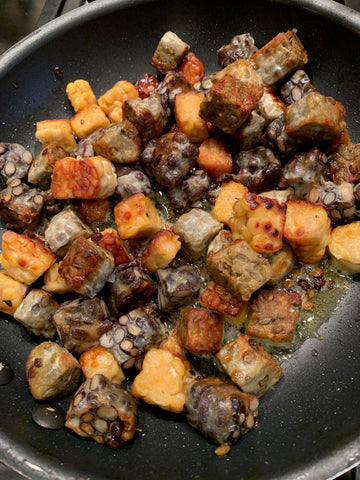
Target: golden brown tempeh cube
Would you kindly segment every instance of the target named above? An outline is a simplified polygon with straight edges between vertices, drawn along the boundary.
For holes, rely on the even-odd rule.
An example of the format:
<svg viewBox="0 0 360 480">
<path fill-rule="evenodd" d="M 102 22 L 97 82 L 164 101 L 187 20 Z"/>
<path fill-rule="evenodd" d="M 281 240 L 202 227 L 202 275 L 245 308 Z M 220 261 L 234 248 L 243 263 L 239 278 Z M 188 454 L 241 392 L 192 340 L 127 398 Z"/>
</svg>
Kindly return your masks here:
<svg viewBox="0 0 360 480">
<path fill-rule="evenodd" d="M 106 127 L 111 124 L 109 120 L 101 108 L 97 105 L 90 105 L 77 112 L 70 120 L 71 127 L 74 132 L 79 139 L 83 139 L 87 137 L 92 133 L 99 129 L 99 128 Z"/>
<path fill-rule="evenodd" d="M 227 343 L 216 355 L 224 369 L 235 383 L 245 392 L 260 396 L 264 394 L 270 387 L 280 380 L 282 372 L 282 368 L 272 357 L 269 353 L 265 350 L 254 340 L 247 335 L 242 335 Z"/>
<path fill-rule="evenodd" d="M 96 105 L 96 97 L 88 81 L 82 79 L 78 79 L 73 82 L 68 83 L 66 88 L 66 92 L 67 96 L 75 111 L 75 113 L 87 107 L 92 105 Z"/>
<path fill-rule="evenodd" d="M 243 324 L 246 317 L 248 306 L 248 302 L 238 299 L 222 286 L 217 284 L 211 280 L 202 293 L 200 299 L 200 304 L 205 307 L 215 310 L 223 315 L 225 319 L 235 324 Z"/>
<path fill-rule="evenodd" d="M 42 343 L 31 350 L 26 363 L 26 375 L 28 382 L 30 391 L 34 398 L 38 400 L 50 400 L 63 397 L 74 391 L 80 383 L 81 379 L 81 370 L 77 359 L 64 348 L 54 342 L 48 341 Z"/>
<path fill-rule="evenodd" d="M 349 142 L 339 146 L 335 153 L 330 156 L 330 165 L 331 179 L 334 183 L 339 184 L 343 182 L 355 183 L 356 184 L 360 182 L 360 143 L 355 143 Z"/>
<path fill-rule="evenodd" d="M 141 193 L 137 193 L 118 203 L 115 207 L 114 211 L 117 228 L 121 239 L 138 238 L 145 238 L 154 236 L 162 227 L 162 221 L 152 200 Z"/>
<path fill-rule="evenodd" d="M 186 372 L 184 363 L 181 356 L 164 349 L 151 348 L 145 355 L 141 372 L 135 378 L 132 387 L 132 393 L 134 397 L 139 397 L 147 403 L 157 405 L 161 408 L 177 413 L 181 412 L 185 403 L 184 382 L 184 377 Z"/>
<path fill-rule="evenodd" d="M 200 105 L 204 99 L 205 95 L 204 92 L 194 91 L 177 94 L 176 96 L 174 109 L 176 122 L 180 131 L 186 134 L 191 142 L 200 142 L 209 137 L 209 132 L 207 122 L 199 116 L 199 111 Z"/>
<path fill-rule="evenodd" d="M 205 308 L 188 307 L 184 307 L 180 309 L 180 314 L 177 326 L 177 332 L 180 343 L 185 350 L 193 353 L 204 354 L 202 353 L 214 354 L 219 351 L 223 335 L 223 320 L 220 314 Z"/>
<path fill-rule="evenodd" d="M 271 267 L 267 259 L 257 252 L 243 239 L 239 239 L 218 251 L 208 256 L 207 263 L 207 269 L 210 276 L 214 281 L 224 287 L 240 300 L 248 301 L 251 294 L 265 284 L 271 278 L 272 272 Z"/>
<path fill-rule="evenodd" d="M 40 153 L 34 160 L 30 167 L 28 174 L 28 181 L 33 184 L 39 186 L 42 190 L 46 190 L 50 188 L 51 181 L 51 177 L 53 170 L 56 161 L 67 156 L 67 152 L 63 148 L 58 145 L 54 144 L 50 144 L 49 146 L 44 148 Z"/>
<path fill-rule="evenodd" d="M 181 243 L 179 240 L 179 236 L 169 230 L 162 229 L 158 231 L 146 247 L 141 256 L 141 264 L 148 272 L 155 272 L 160 268 L 162 269 L 168 267 L 177 254 L 181 247 Z"/>
<path fill-rule="evenodd" d="M 176 70 L 184 56 L 190 50 L 190 46 L 181 40 L 174 32 L 168 31 L 163 36 L 160 40 L 153 55 L 151 62 L 152 66 L 164 74 L 172 70 Z"/>
<path fill-rule="evenodd" d="M 107 250 L 113 255 L 114 259 L 115 266 L 122 264 L 127 263 L 131 261 L 131 256 L 129 252 L 128 252 L 124 243 L 120 238 L 116 230 L 112 228 L 108 228 L 101 232 L 96 233 L 91 236 L 91 241 L 97 245 Z"/>
<path fill-rule="evenodd" d="M 297 68 L 301 68 L 308 62 L 308 55 L 297 35 L 295 30 L 284 32 L 280 32 L 269 42 L 255 53 L 252 58 L 255 63 L 257 71 L 261 76 L 265 85 L 272 85 L 280 80 Z"/>
<path fill-rule="evenodd" d="M 127 100 L 139 98 L 139 94 L 138 91 L 133 84 L 127 81 L 123 80 L 118 82 L 103 95 L 99 97 L 98 104 L 104 112 L 113 123 L 121 121 L 123 118 L 122 107 L 124 102 Z"/>
<path fill-rule="evenodd" d="M 248 191 L 248 188 L 241 184 L 233 181 L 229 181 L 221 184 L 218 196 L 215 203 L 212 213 L 215 218 L 219 221 L 223 223 L 228 224 L 230 219 L 233 214 L 233 208 L 235 204 L 238 200 L 242 199 Z"/>
<path fill-rule="evenodd" d="M 114 269 L 114 259 L 111 253 L 95 244 L 89 240 L 83 237 L 77 237 L 73 242 L 66 254 L 59 267 L 59 272 L 67 284 L 75 291 L 85 296 L 94 297 L 101 290 L 112 273 Z"/>
<path fill-rule="evenodd" d="M 21 235 L 9 230 L 3 234 L 2 241 L 2 252 L 0 256 L 0 261 L 3 267 L 11 277 L 28 285 L 34 282 L 46 272 L 56 260 L 56 256 L 45 244 L 38 236 L 29 232 Z"/>
<path fill-rule="evenodd" d="M 125 378 L 125 376 L 121 368 L 115 359 L 111 351 L 100 345 L 93 347 L 80 355 L 79 363 L 85 378 L 91 378 L 97 374 L 102 374 L 108 378 L 113 383 L 121 384 Z"/>
<path fill-rule="evenodd" d="M 17 308 L 20 304 L 28 291 L 29 287 L 7 275 L 4 270 L 0 270 L 0 311 L 8 314 L 13 315 Z"/>
<path fill-rule="evenodd" d="M 56 119 L 52 120 L 44 120 L 36 123 L 36 132 L 35 136 L 41 143 L 44 148 L 52 144 L 56 144 L 63 148 L 67 153 L 70 153 L 76 145 L 76 140 L 75 140 L 71 125 L 69 120 L 65 119 Z"/>
<path fill-rule="evenodd" d="M 320 261 L 330 240 L 331 228 L 331 222 L 323 205 L 313 204 L 305 201 L 297 200 L 290 200 L 286 202 L 287 208 L 284 232 L 284 237 L 293 249 L 296 256 L 301 262 L 305 263 L 314 264 Z"/>
<path fill-rule="evenodd" d="M 113 164 L 108 160 L 100 156 L 93 157 L 78 158 L 67 157 L 57 161 L 55 165 L 51 183 L 51 191 L 55 199 L 63 199 L 74 198 L 83 199 L 106 198 L 112 195 L 115 191 L 117 184 L 117 178 Z"/>
<path fill-rule="evenodd" d="M 266 340 L 273 345 L 286 345 L 292 341 L 299 314 L 299 306 L 301 303 L 301 294 L 294 292 L 279 290 L 262 290 L 250 304 L 250 316 L 249 321 L 246 327 L 246 333 L 250 336 Z"/>
<path fill-rule="evenodd" d="M 53 338 L 56 334 L 56 328 L 52 320 L 52 316 L 59 306 L 57 302 L 53 299 L 49 293 L 41 289 L 32 288 L 26 296 L 16 310 L 14 314 L 14 318 L 25 326 L 28 330 L 36 335 L 48 338 Z"/>
<path fill-rule="evenodd" d="M 289 135 L 302 140 L 315 142 L 330 141 L 341 134 L 346 129 L 345 118 L 345 109 L 343 105 L 331 97 L 327 97 L 315 91 L 288 106 L 285 111 L 285 132 Z"/>
</svg>

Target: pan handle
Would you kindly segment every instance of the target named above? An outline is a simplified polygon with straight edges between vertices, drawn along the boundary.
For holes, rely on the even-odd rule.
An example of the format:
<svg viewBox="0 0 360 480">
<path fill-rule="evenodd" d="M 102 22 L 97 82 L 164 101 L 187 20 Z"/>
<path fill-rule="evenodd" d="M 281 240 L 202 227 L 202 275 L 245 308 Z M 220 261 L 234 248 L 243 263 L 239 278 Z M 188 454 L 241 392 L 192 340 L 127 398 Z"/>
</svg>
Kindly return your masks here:
<svg viewBox="0 0 360 480">
<path fill-rule="evenodd" d="M 36 25 L 36 28 L 43 26 L 43 25 L 69 11 L 93 0 L 45 0 L 45 3 L 43 7 L 40 15 Z"/>
</svg>

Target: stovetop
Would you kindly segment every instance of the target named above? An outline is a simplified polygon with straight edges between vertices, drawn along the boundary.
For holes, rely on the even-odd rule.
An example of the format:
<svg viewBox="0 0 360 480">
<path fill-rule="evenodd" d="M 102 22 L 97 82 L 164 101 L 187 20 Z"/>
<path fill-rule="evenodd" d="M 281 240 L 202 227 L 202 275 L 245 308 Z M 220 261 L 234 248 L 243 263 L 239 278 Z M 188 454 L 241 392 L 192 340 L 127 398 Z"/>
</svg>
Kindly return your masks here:
<svg viewBox="0 0 360 480">
<path fill-rule="evenodd" d="M 0 0 L 0 17 L 1 21 L 0 38 L 0 55 L 17 42 L 40 26 L 61 15 L 86 3 L 89 3 L 95 0 Z M 0 462 L 0 480 L 24 480 L 24 477 L 13 471 Z M 337 478 L 337 480 L 360 480 L 360 466 L 359 466 Z M 336 0 L 336 1 L 356 10 L 360 11 L 360 0 Z"/>
</svg>

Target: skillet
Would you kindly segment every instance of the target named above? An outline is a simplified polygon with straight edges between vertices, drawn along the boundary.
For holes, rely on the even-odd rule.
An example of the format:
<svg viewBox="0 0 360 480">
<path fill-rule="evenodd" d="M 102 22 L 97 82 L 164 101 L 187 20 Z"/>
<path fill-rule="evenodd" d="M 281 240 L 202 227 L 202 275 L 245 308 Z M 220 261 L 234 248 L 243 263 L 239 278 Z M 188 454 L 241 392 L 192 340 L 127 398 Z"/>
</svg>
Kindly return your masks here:
<svg viewBox="0 0 360 480">
<path fill-rule="evenodd" d="M 28 392 L 24 370 L 26 358 L 37 342 L 19 325 L 4 314 L 0 320 L 0 360 L 12 366 L 15 378 L 7 385 L 0 387 L 0 460 L 29 478 L 36 479 L 80 480 L 201 479 L 277 479 L 282 480 L 334 478 L 360 462 L 360 348 L 360 285 L 355 280 L 334 310 L 326 315 L 326 320 L 303 341 L 297 350 L 282 359 L 283 377 L 278 385 L 264 396 L 260 404 L 261 425 L 239 441 L 228 456 L 219 458 L 214 455 L 214 447 L 189 427 L 183 418 L 149 406 L 142 407 L 139 420 L 142 431 L 136 440 L 125 445 L 120 451 L 113 451 L 92 441 L 81 439 L 67 429 L 52 431 L 37 426 L 31 419 L 31 412 L 36 403 Z M 0 141 L 21 143 L 36 155 L 41 148 L 35 140 L 35 122 L 44 119 L 71 117 L 72 111 L 65 95 L 66 84 L 77 78 L 87 78 L 98 97 L 120 79 L 135 81 L 145 72 L 154 73 L 148 62 L 164 31 L 172 30 L 188 43 L 203 62 L 208 73 L 217 70 L 216 50 L 238 33 L 250 32 L 260 47 L 281 31 L 296 27 L 310 57 L 310 66 L 307 70 L 319 91 L 340 100 L 346 106 L 348 127 L 352 141 L 360 142 L 360 80 L 359 75 L 360 15 L 330 0 L 265 1 L 219 0 L 147 1 L 103 0 L 69 13 L 45 25 L 12 48 L 0 58 Z M 52 69 L 57 66 L 65 73 L 62 79 L 55 76 Z M 66 399 L 58 403 L 66 410 L 70 400 Z"/>
</svg>

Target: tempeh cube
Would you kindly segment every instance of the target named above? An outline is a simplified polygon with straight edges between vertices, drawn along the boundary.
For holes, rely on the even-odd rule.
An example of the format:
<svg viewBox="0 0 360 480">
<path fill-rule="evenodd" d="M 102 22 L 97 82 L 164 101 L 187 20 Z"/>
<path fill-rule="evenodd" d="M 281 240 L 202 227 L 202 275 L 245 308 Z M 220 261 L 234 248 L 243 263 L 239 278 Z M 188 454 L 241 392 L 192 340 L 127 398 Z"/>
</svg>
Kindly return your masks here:
<svg viewBox="0 0 360 480">
<path fill-rule="evenodd" d="M 53 299 L 49 293 L 41 289 L 32 288 L 26 296 L 16 310 L 14 314 L 14 318 L 21 323 L 31 332 L 36 335 L 51 339 L 56 335 L 56 328 L 52 320 L 52 316 L 59 306 L 57 302 Z"/>
<path fill-rule="evenodd" d="M 91 241 L 95 244 L 103 248 L 108 251 L 113 255 L 114 259 L 115 266 L 127 263 L 131 261 L 131 257 L 124 243 L 120 238 L 116 230 L 112 228 L 108 228 L 101 232 L 94 233 L 91 237 Z"/>
<path fill-rule="evenodd" d="M 241 335 L 223 346 L 216 356 L 219 361 L 234 383 L 238 385 L 244 392 L 253 394 L 261 397 L 269 388 L 279 381 L 282 373 L 282 368 L 267 351 L 262 348 L 258 343 L 247 335 Z"/>
<path fill-rule="evenodd" d="M 190 211 L 180 216 L 173 228 L 173 232 L 180 237 L 182 245 L 182 250 L 185 256 L 190 259 L 193 260 L 199 259 L 205 252 L 210 242 L 215 236 L 222 229 L 223 225 L 213 217 L 210 213 L 198 208 L 192 208 Z"/>
<path fill-rule="evenodd" d="M 284 237 L 293 249 L 296 256 L 301 262 L 305 263 L 314 264 L 320 261 L 330 240 L 331 228 L 331 222 L 323 205 L 313 204 L 305 201 L 297 200 L 289 200 L 287 203 L 286 219 L 284 231 Z"/>
<path fill-rule="evenodd" d="M 123 117 L 123 113 L 122 111 L 123 103 L 127 100 L 140 98 L 138 91 L 134 85 L 127 81 L 123 80 L 116 83 L 116 84 L 98 99 L 98 104 L 104 112 L 113 123 L 122 121 Z"/>
<path fill-rule="evenodd" d="M 127 120 L 123 120 L 113 124 L 108 127 L 101 130 L 97 135 L 93 144 L 93 146 L 97 154 L 102 156 L 113 162 L 124 163 L 131 163 L 137 160 L 142 150 L 142 146 L 138 131 L 132 123 Z"/>
<path fill-rule="evenodd" d="M 162 221 L 153 201 L 142 193 L 137 193 L 118 203 L 114 208 L 115 220 L 119 234 L 121 239 L 138 238 L 145 238 L 154 236 L 156 232 L 162 228 Z"/>
<path fill-rule="evenodd" d="M 220 187 L 219 193 L 217 198 L 213 209 L 212 214 L 217 220 L 223 223 L 228 224 L 229 221 L 233 214 L 233 208 L 235 204 L 238 200 L 242 199 L 248 191 L 248 188 L 240 183 L 232 181 L 222 183 Z"/>
<path fill-rule="evenodd" d="M 78 79 L 73 82 L 68 83 L 66 87 L 66 93 L 69 100 L 75 112 L 77 112 L 87 107 L 92 105 L 96 105 L 96 97 L 88 81 L 82 79 Z"/>
<path fill-rule="evenodd" d="M 9 275 L 15 279 L 28 285 L 34 282 L 46 272 L 56 260 L 56 256 L 45 244 L 41 238 L 31 232 L 26 232 L 21 235 L 9 230 L 3 234 L 2 241 L 2 252 L 0 255 L 0 261 L 3 267 Z"/>
<path fill-rule="evenodd" d="M 59 267 L 59 273 L 64 279 L 67 285 L 71 287 L 76 292 L 89 297 L 95 297 L 109 279 L 114 269 L 114 258 L 111 253 L 87 239 L 83 237 L 77 237 L 73 242 L 65 256 Z"/>
<path fill-rule="evenodd" d="M 296 71 L 288 81 L 281 87 L 280 92 L 287 106 L 299 100 L 311 92 L 316 90 L 311 84 L 308 76 L 305 71 L 300 69 Z"/>
<path fill-rule="evenodd" d="M 170 115 L 175 105 L 176 96 L 180 94 L 194 91 L 193 87 L 187 80 L 184 74 L 178 71 L 169 71 L 165 76 L 161 83 L 157 87 L 156 91 L 160 96 L 160 100 L 163 106 L 166 110 L 169 115 Z"/>
<path fill-rule="evenodd" d="M 160 83 L 160 82 L 156 76 L 152 74 L 146 73 L 144 73 L 140 79 L 135 83 L 135 87 L 137 90 L 140 98 L 145 98 L 147 97 L 156 90 Z"/>
<path fill-rule="evenodd" d="M 25 296 L 28 291 L 29 287 L 7 275 L 5 271 L 1 269 L 0 274 L 0 311 L 8 314 L 13 315 L 18 307 L 21 303 Z"/>
<path fill-rule="evenodd" d="M 205 307 L 212 309 L 222 314 L 224 318 L 232 323 L 240 325 L 244 323 L 246 316 L 249 303 L 238 299 L 222 286 L 210 281 L 209 283 L 203 291 L 200 298 L 200 304 Z"/>
<path fill-rule="evenodd" d="M 25 229 L 33 229 L 37 226 L 41 219 L 41 214 L 44 204 L 43 193 L 39 190 L 34 188 L 30 189 L 28 185 L 21 183 L 21 179 L 14 179 L 9 183 L 5 189 L 0 191 L 0 215 L 7 223 L 8 228 L 12 228 L 19 231 L 23 231 Z"/>
<path fill-rule="evenodd" d="M 275 285 L 279 282 L 294 269 L 295 265 L 295 256 L 292 249 L 284 241 L 282 249 L 272 254 L 268 257 L 272 270 L 272 274 L 271 279 L 267 282 L 271 285 Z"/>
<path fill-rule="evenodd" d="M 93 232 L 77 215 L 72 208 L 66 208 L 52 218 L 46 227 L 44 235 L 47 242 L 51 250 L 58 256 L 64 257 L 75 238 L 79 236 L 90 237 Z"/>
<path fill-rule="evenodd" d="M 44 148 L 52 144 L 56 144 L 63 148 L 67 153 L 70 153 L 76 145 L 76 140 L 75 140 L 71 125 L 70 120 L 64 119 L 56 119 L 52 120 L 44 120 L 36 123 L 36 132 L 35 136 L 41 143 Z"/>
<path fill-rule="evenodd" d="M 31 152 L 24 148 L 22 145 L 15 143 L 0 142 L 0 182 L 6 184 L 10 183 L 13 179 L 21 179 L 26 177 L 33 159 Z"/>
<path fill-rule="evenodd" d="M 279 290 L 262 290 L 253 300 L 250 305 L 250 315 L 248 323 L 246 327 L 246 334 L 252 337 L 265 340 L 272 345 L 279 346 L 283 346 L 290 343 L 293 339 L 295 329 L 299 314 L 299 306 L 301 303 L 301 294 L 294 292 Z"/>
<path fill-rule="evenodd" d="M 63 397 L 71 393 L 79 386 L 81 379 L 81 371 L 79 363 L 74 356 L 63 347 L 52 341 L 47 341 L 38 345 L 31 350 L 26 363 L 26 375 L 31 393 L 34 398 L 41 401 L 54 399 Z"/>
<path fill-rule="evenodd" d="M 360 182 L 360 143 L 355 143 L 349 142 L 339 146 L 336 152 L 330 156 L 330 164 L 331 178 L 333 182 L 339 184 L 343 181 L 356 184 Z"/>
<path fill-rule="evenodd" d="M 251 294 L 265 284 L 271 278 L 272 270 L 270 265 L 267 259 L 257 252 L 243 239 L 238 239 L 235 242 L 208 256 L 207 263 L 207 269 L 210 276 L 214 281 L 224 287 L 240 300 L 246 301 L 250 299 Z"/>
<path fill-rule="evenodd" d="M 116 199 L 120 201 L 125 199 L 137 193 L 143 193 L 145 196 L 150 197 L 155 193 L 153 192 L 150 180 L 148 176 L 138 169 L 135 169 L 126 174 L 118 176 L 117 181 L 117 187 L 115 193 Z"/>
<path fill-rule="evenodd" d="M 191 142 L 200 142 L 209 137 L 209 131 L 207 123 L 204 119 L 199 116 L 199 111 L 200 105 L 204 99 L 205 95 L 204 92 L 194 91 L 183 93 L 181 93 L 176 96 L 174 110 L 176 123 L 180 131 L 186 134 Z"/>
<path fill-rule="evenodd" d="M 241 236 L 247 239 L 255 251 L 262 253 L 272 253 L 281 249 L 286 215 L 286 206 L 274 200 L 251 193 L 246 193 L 243 199 L 239 200 L 233 207 L 233 216 L 229 223 L 232 230 L 234 239 Z"/>
<path fill-rule="evenodd" d="M 251 112 L 249 116 L 245 121 L 235 132 L 231 137 L 231 138 L 235 143 L 237 147 L 241 150 L 248 150 L 255 147 L 260 141 L 262 137 L 264 128 L 266 122 L 263 116 L 259 115 L 254 108 Z"/>
<path fill-rule="evenodd" d="M 55 144 L 51 144 L 44 148 L 40 153 L 34 160 L 31 165 L 28 174 L 28 181 L 33 184 L 39 186 L 41 189 L 46 190 L 50 188 L 51 180 L 51 176 L 53 172 L 54 166 L 57 161 L 67 156 L 67 152 L 60 146 Z"/>
<path fill-rule="evenodd" d="M 315 91 L 313 91 L 304 97 L 288 106 L 285 112 L 285 132 L 289 135 L 305 141 L 319 142 L 324 141 L 330 141 L 341 134 L 346 127 L 345 120 L 345 109 L 342 104 L 331 97 L 327 97 Z"/>
<path fill-rule="evenodd" d="M 185 401 L 185 384 L 184 379 L 186 371 L 184 363 L 181 357 L 167 350 L 151 348 L 144 358 L 142 371 L 135 377 L 132 387 L 132 393 L 135 397 L 139 397 L 147 403 L 157 405 L 161 408 L 167 410 L 177 413 L 180 413 L 183 409 Z"/>
<path fill-rule="evenodd" d="M 232 243 L 233 243 L 232 233 L 231 231 L 226 229 L 222 229 L 214 238 L 210 243 L 207 250 L 207 254 L 208 256 L 231 244 Z"/>
<path fill-rule="evenodd" d="M 92 133 L 100 128 L 110 126 L 110 122 L 109 120 L 101 108 L 97 105 L 90 105 L 80 110 L 72 117 L 70 121 L 71 127 L 74 132 L 79 139 L 83 139 L 87 137 Z"/>
<path fill-rule="evenodd" d="M 188 307 L 184 307 L 180 309 L 180 314 L 177 326 L 177 332 L 180 343 L 184 349 L 190 352 L 200 354 L 214 354 L 219 351 L 223 335 L 223 320 L 221 315 L 205 308 Z"/>
<path fill-rule="evenodd" d="M 112 204 L 111 199 L 107 198 L 93 198 L 91 199 L 79 199 L 76 203 L 77 210 L 80 215 L 87 225 L 91 225 L 94 223 L 98 223 L 107 222 L 111 221 L 112 208 Z"/>
<path fill-rule="evenodd" d="M 178 69 L 178 72 L 182 73 L 188 82 L 192 85 L 194 85 L 201 80 L 204 74 L 204 69 L 203 64 L 201 61 L 193 52 L 189 51 L 185 56 L 182 61 Z"/>
<path fill-rule="evenodd" d="M 257 71 L 261 76 L 265 85 L 271 85 L 277 82 L 296 69 L 301 68 L 308 62 L 308 55 L 304 47 L 298 37 L 295 29 L 291 31 L 281 32 L 278 34 L 269 42 L 255 53 L 251 58 L 255 63 Z"/>
<path fill-rule="evenodd" d="M 82 353 L 79 359 L 79 363 L 82 371 L 85 378 L 91 378 L 97 374 L 101 374 L 107 377 L 113 383 L 121 384 L 125 378 L 125 376 L 122 370 L 111 351 L 100 345 L 97 345 Z"/>
<path fill-rule="evenodd" d="M 283 101 L 269 88 L 265 88 L 263 95 L 259 101 L 256 108 L 264 119 L 266 124 L 267 124 L 279 117 L 281 115 L 285 113 L 286 107 Z"/>
<path fill-rule="evenodd" d="M 179 240 L 179 236 L 169 230 L 161 229 L 163 230 L 158 231 L 152 240 L 148 244 L 144 250 L 141 257 L 141 264 L 148 272 L 156 272 L 159 268 L 163 269 L 169 266 L 169 265 L 175 257 L 181 247 L 181 243 Z"/>
<path fill-rule="evenodd" d="M 99 340 L 101 336 L 112 328 L 113 323 L 109 318 L 109 313 L 103 298 L 76 298 L 78 299 L 68 301 L 61 304 L 53 315 L 53 321 L 62 343 L 67 350 L 74 355 L 79 355 L 93 347 L 99 344 Z"/>
<path fill-rule="evenodd" d="M 181 40 L 174 32 L 168 31 L 163 35 L 158 44 L 152 58 L 151 62 L 152 66 L 164 74 L 171 70 L 176 70 L 184 56 L 190 50 L 190 46 Z"/>
<path fill-rule="evenodd" d="M 67 285 L 67 284 L 63 278 L 59 273 L 59 267 L 61 262 L 55 263 L 45 272 L 44 277 L 44 284 L 42 287 L 42 289 L 50 293 L 58 294 L 62 294 L 67 293 L 73 291 L 71 287 Z"/>
<path fill-rule="evenodd" d="M 158 299 L 159 309 L 164 312 L 169 312 L 181 306 L 192 304 L 197 297 L 200 289 L 200 278 L 194 267 L 190 265 L 183 265 L 183 266 L 157 270 L 158 288 Z"/>
<path fill-rule="evenodd" d="M 108 160 L 100 156 L 93 157 L 78 158 L 67 157 L 57 161 L 55 165 L 51 183 L 51 191 L 54 197 L 60 199 L 76 198 L 81 199 L 106 198 L 112 195 L 115 191 L 117 184 L 117 178 L 113 164 Z"/>
<path fill-rule="evenodd" d="M 258 50 L 255 44 L 255 39 L 248 33 L 244 33 L 246 34 L 237 35 L 232 38 L 229 44 L 222 46 L 217 52 L 217 57 L 218 63 L 222 69 L 226 67 L 230 64 L 239 59 L 251 58 L 254 53 Z"/>
<path fill-rule="evenodd" d="M 117 266 L 114 271 L 113 281 L 109 282 L 107 290 L 107 303 L 112 312 L 116 315 L 126 312 L 136 307 L 149 302 L 151 298 L 156 291 L 156 284 L 148 274 L 138 266 L 136 262 L 129 262 Z"/>
<path fill-rule="evenodd" d="M 129 120 L 137 129 L 143 142 L 145 143 L 151 139 L 160 136 L 163 132 L 168 123 L 168 116 L 160 100 L 159 94 L 153 93 L 148 97 L 141 99 L 126 100 L 123 105 L 123 119 Z"/>
</svg>

